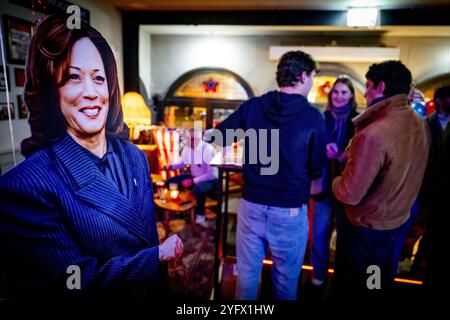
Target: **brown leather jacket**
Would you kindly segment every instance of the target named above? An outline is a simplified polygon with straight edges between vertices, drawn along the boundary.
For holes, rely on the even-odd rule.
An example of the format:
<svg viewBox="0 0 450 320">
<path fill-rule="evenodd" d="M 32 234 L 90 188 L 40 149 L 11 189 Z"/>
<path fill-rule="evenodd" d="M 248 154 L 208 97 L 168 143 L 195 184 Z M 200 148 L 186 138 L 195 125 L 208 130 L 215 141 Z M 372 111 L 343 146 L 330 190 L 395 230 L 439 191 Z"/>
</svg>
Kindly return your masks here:
<svg viewBox="0 0 450 320">
<path fill-rule="evenodd" d="M 333 191 L 337 199 L 344 203 L 346 213 L 352 224 L 382 230 L 394 229 L 403 224 L 409 217 L 411 207 L 417 196 L 421 186 L 429 154 L 430 138 L 425 120 L 416 114 L 410 106 L 406 95 L 402 94 L 394 96 L 375 104 L 353 120 L 356 127 L 355 134 L 346 150 L 346 154 L 348 159 L 343 174 L 333 180 Z"/>
</svg>

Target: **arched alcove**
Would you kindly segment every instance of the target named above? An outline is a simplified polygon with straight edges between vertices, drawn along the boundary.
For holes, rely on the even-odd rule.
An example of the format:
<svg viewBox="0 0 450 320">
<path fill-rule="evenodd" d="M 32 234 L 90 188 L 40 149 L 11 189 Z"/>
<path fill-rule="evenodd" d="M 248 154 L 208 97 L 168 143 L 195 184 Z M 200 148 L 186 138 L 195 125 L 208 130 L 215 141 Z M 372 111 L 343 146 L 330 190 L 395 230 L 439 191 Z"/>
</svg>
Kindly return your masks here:
<svg viewBox="0 0 450 320">
<path fill-rule="evenodd" d="M 416 88 L 423 92 L 424 95 L 426 99 L 433 99 L 434 93 L 436 89 L 442 86 L 449 85 L 450 85 L 450 73 L 445 73 L 428 79 L 416 85 Z"/>
<path fill-rule="evenodd" d="M 254 96 L 253 91 L 245 80 L 235 73 L 227 69 L 211 67 L 204 67 L 191 70 L 181 76 L 171 85 L 165 98 L 160 105 L 159 112 L 159 120 L 164 122 L 167 127 L 188 128 L 193 127 L 194 121 L 202 121 L 204 129 L 214 127 L 229 115 L 241 104 L 245 101 Z"/>
</svg>

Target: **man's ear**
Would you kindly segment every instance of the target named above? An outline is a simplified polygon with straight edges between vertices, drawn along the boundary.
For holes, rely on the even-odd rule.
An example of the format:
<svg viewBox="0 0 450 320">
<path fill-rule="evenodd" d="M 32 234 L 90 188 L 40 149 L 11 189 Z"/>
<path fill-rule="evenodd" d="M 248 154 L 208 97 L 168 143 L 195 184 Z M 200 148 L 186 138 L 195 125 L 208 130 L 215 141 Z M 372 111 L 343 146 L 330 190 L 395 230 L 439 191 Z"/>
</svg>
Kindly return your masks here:
<svg viewBox="0 0 450 320">
<path fill-rule="evenodd" d="M 376 90 L 381 96 L 384 95 L 384 91 L 386 86 L 384 82 L 385 81 L 381 81 L 377 84 L 379 85 L 375 88 Z"/>
<path fill-rule="evenodd" d="M 307 76 L 305 71 L 303 71 L 298 77 L 298 82 L 302 83 L 302 84 L 306 82 Z"/>
</svg>

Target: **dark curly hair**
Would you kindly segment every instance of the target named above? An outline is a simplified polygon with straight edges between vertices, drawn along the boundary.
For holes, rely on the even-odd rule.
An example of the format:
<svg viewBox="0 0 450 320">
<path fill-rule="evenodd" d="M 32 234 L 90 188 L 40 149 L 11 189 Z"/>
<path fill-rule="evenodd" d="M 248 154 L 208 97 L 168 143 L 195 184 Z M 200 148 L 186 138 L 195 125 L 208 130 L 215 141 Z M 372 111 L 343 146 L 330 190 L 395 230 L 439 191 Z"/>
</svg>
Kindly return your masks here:
<svg viewBox="0 0 450 320">
<path fill-rule="evenodd" d="M 117 67 L 113 53 L 107 42 L 100 33 L 88 24 L 82 21 L 80 29 L 69 29 L 66 25 L 68 15 L 60 14 L 46 17 L 38 26 L 29 44 L 26 66 L 26 80 L 24 92 L 24 101 L 29 111 L 29 121 L 32 136 L 22 141 L 21 152 L 25 157 L 44 147 L 48 146 L 59 140 L 66 132 L 66 121 L 62 114 L 56 88 L 63 86 L 69 80 L 69 65 L 71 50 L 75 42 L 84 37 L 89 38 L 98 50 L 104 64 L 109 94 L 109 109 L 106 124 L 106 133 L 108 137 L 117 137 L 126 138 L 129 130 L 123 121 L 123 114 L 121 104 L 121 98 L 117 75 Z M 57 82 L 57 71 L 62 69 L 62 76 L 61 81 Z"/>
<path fill-rule="evenodd" d="M 366 74 L 366 79 L 371 80 L 376 88 L 382 80 L 385 84 L 385 88 L 383 94 L 389 96 L 400 94 L 409 94 L 411 89 L 412 79 L 412 75 L 410 71 L 401 61 L 393 60 L 388 60 L 383 62 L 374 64 L 370 66 Z"/>
<path fill-rule="evenodd" d="M 312 56 L 304 52 L 300 51 L 290 51 L 282 55 L 279 62 L 277 67 L 276 78 L 277 83 L 280 88 L 285 87 L 291 87 L 295 85 L 298 81 L 300 76 L 304 71 L 309 76 L 311 72 L 318 69 L 318 65 L 312 57 Z"/>
</svg>

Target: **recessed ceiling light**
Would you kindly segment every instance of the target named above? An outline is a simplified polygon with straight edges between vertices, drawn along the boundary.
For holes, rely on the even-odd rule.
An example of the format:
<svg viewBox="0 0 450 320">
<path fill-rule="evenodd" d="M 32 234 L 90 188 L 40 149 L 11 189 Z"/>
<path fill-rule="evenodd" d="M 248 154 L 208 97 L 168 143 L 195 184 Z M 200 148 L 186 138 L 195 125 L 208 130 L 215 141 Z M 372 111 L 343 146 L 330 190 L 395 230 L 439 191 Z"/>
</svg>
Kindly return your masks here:
<svg viewBox="0 0 450 320">
<path fill-rule="evenodd" d="M 349 8 L 347 14 L 347 26 L 358 27 L 374 27 L 379 25 L 379 21 L 380 11 L 378 8 L 370 7 L 365 8 L 360 7 L 356 8 Z"/>
</svg>

